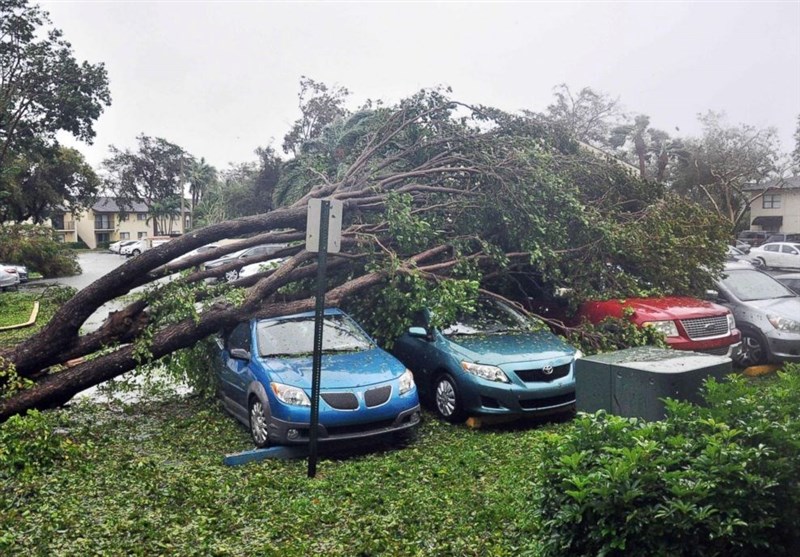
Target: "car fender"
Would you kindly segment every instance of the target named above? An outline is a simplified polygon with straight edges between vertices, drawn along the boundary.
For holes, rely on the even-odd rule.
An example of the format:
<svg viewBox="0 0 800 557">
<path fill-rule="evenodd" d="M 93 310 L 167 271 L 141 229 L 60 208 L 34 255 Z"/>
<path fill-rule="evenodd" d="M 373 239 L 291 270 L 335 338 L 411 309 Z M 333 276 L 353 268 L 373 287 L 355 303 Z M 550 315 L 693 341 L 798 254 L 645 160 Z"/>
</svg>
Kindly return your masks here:
<svg viewBox="0 0 800 557">
<path fill-rule="evenodd" d="M 247 391 L 247 396 L 246 400 L 249 401 L 250 397 L 254 395 L 258 397 L 264 406 L 268 409 L 270 408 L 269 399 L 264 384 L 257 380 L 253 380 L 248 386 Z"/>
</svg>

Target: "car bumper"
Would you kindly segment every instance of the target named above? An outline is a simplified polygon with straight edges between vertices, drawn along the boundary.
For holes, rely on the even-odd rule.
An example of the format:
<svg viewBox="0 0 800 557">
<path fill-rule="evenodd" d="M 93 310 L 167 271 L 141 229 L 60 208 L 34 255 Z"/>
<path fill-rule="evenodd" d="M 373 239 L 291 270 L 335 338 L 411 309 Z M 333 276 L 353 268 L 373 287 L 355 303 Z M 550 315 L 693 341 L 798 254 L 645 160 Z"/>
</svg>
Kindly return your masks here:
<svg viewBox="0 0 800 557">
<path fill-rule="evenodd" d="M 668 345 L 673 349 L 707 353 L 718 355 L 730 355 L 732 350 L 736 350 L 736 346 L 741 347 L 741 335 L 737 330 L 737 334 L 714 339 L 702 340 L 703 339 L 693 340 L 682 337 L 668 337 L 666 340 Z"/>
<path fill-rule="evenodd" d="M 318 428 L 318 442 L 326 442 L 368 438 L 406 430 L 417 426 L 421 419 L 419 403 L 412 407 L 401 412 L 395 416 L 382 420 L 363 423 L 358 422 L 339 425 L 324 425 L 321 418 Z M 300 422 L 286 421 L 272 417 L 268 426 L 270 442 L 281 444 L 303 444 L 309 442 L 310 422 Z"/>
<path fill-rule="evenodd" d="M 800 334 L 781 331 L 774 329 L 764 336 L 768 344 L 769 360 L 773 362 L 785 361 L 796 362 L 800 361 Z"/>
<path fill-rule="evenodd" d="M 554 413 L 572 408 L 575 403 L 575 384 L 573 376 L 571 375 L 548 384 L 543 383 L 539 388 L 534 389 L 513 384 L 499 383 L 491 383 L 469 377 L 463 378 L 460 386 L 465 410 L 468 415 L 541 415 Z"/>
</svg>

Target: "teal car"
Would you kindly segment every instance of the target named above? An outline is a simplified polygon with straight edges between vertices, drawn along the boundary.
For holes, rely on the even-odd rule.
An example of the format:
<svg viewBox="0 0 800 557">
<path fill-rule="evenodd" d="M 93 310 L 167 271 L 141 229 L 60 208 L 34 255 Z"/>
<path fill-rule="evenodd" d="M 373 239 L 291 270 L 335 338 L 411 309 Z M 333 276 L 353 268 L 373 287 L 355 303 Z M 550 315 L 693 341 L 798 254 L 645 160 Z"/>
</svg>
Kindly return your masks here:
<svg viewBox="0 0 800 557">
<path fill-rule="evenodd" d="M 475 312 L 458 315 L 455 323 L 441 330 L 431 325 L 432 311 L 426 310 L 417 313 L 409 330 L 397 339 L 392 349 L 393 354 L 411 370 L 422 399 L 428 402 L 440 417 L 451 422 L 463 421 L 468 415 L 536 415 L 574 411 L 575 395 L 574 362 L 580 353 L 540 324 L 533 322 L 508 305 L 490 298 L 480 298 Z"/>
</svg>

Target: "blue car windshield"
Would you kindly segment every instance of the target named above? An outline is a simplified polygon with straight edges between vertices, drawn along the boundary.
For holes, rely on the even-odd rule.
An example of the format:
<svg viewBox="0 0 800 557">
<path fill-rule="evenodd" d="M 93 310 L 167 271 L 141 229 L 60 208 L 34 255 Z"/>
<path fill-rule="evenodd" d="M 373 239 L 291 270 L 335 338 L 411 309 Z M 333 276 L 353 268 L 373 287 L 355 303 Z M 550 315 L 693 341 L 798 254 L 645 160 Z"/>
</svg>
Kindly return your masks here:
<svg viewBox="0 0 800 557">
<path fill-rule="evenodd" d="M 489 299 L 479 299 L 475 311 L 471 313 L 463 312 L 458 315 L 455 323 L 441 330 L 445 336 L 497 334 L 527 332 L 533 330 L 533 323 L 524 316 L 506 305 Z"/>
<path fill-rule="evenodd" d="M 293 356 L 313 354 L 314 326 L 314 317 L 304 317 L 300 318 L 281 320 L 267 320 L 259 322 L 257 326 L 258 347 L 260 356 L 265 357 Z M 372 347 L 372 342 L 348 316 L 341 315 L 325 315 L 323 325 L 323 352 L 347 352 L 367 350 Z"/>
</svg>

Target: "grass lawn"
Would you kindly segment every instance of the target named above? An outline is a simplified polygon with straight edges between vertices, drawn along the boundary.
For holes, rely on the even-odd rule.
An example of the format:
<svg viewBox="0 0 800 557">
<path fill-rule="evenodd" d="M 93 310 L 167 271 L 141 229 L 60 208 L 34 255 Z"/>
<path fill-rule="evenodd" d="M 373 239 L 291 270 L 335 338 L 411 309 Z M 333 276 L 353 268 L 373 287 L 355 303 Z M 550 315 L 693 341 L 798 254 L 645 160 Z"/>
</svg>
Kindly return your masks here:
<svg viewBox="0 0 800 557">
<path fill-rule="evenodd" d="M 45 290 L 9 292 L 0 293 L 0 326 L 19 324 L 28 320 L 35 301 L 39 301 L 40 307 L 36 322 L 33 326 L 5 331 L 0 331 L 0 348 L 11 348 L 40 329 L 52 316 L 64 300 L 59 297 L 59 289 L 45 289 Z"/>
<path fill-rule="evenodd" d="M 427 413 L 416 440 L 404 447 L 386 442 L 322 455 L 315 480 L 306 478 L 307 460 L 269 460 L 231 468 L 221 464 L 224 454 L 253 448 L 246 429 L 222 411 L 216 402 L 191 397 L 126 407 L 80 406 L 50 414 L 47 419 L 60 421 L 58 432 L 76 446 L 77 455 L 46 467 L 4 478 L 0 470 L 0 554 L 9 555 L 344 555 L 518 555 L 535 546 L 533 535 L 537 518 L 531 511 L 532 471 L 537 465 L 536 451 L 544 436 L 553 435 L 570 424 L 520 424 L 477 431 L 445 424 Z"/>
<path fill-rule="evenodd" d="M 0 292 L 0 327 L 10 326 L 26 322 L 29 318 L 34 305 L 34 297 L 14 292 Z"/>
</svg>

